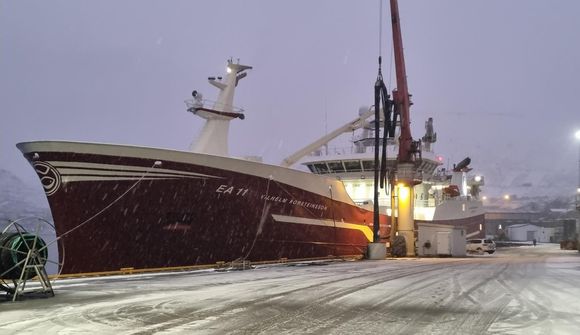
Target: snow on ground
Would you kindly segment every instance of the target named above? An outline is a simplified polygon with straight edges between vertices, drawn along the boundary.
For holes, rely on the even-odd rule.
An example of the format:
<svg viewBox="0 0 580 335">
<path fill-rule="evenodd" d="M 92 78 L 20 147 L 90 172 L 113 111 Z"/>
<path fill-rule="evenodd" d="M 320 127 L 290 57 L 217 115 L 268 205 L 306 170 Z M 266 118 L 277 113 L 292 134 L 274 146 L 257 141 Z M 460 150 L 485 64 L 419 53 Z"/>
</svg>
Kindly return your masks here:
<svg viewBox="0 0 580 335">
<path fill-rule="evenodd" d="M 44 299 L 29 299 L 19 302 L 0 302 L 0 334 L 42 333 L 47 334 L 225 334 L 483 334 L 575 334 L 580 326 L 580 254 L 576 251 L 559 250 L 557 245 L 548 244 L 539 246 L 500 249 L 493 255 L 440 259 L 431 258 L 320 263 L 300 266 L 267 266 L 245 271 L 220 272 L 210 271 L 84 279 L 63 280 L 55 283 L 56 297 Z"/>
</svg>

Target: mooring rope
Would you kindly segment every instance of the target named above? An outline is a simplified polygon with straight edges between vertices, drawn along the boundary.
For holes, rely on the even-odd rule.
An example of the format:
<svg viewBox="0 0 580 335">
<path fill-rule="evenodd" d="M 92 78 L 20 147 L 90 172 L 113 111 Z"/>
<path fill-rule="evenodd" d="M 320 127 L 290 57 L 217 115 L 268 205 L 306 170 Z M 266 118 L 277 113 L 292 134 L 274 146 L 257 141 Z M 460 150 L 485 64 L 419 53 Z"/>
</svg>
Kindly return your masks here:
<svg viewBox="0 0 580 335">
<path fill-rule="evenodd" d="M 120 200 L 133 189 L 148 175 L 150 171 L 156 167 L 161 165 L 161 161 L 155 161 L 153 165 L 132 185 L 123 193 L 109 204 L 101 210 L 75 227 L 72 228 L 68 231 L 60 235 L 57 240 L 62 238 L 85 225 L 103 213 Z"/>
<path fill-rule="evenodd" d="M 336 256 L 337 252 L 337 234 L 336 223 L 334 207 L 334 202 L 332 189 L 332 185 L 329 185 L 329 190 L 331 202 L 331 210 L 334 227 L 333 232 L 334 230 L 334 253 Z"/>
<path fill-rule="evenodd" d="M 68 235 L 95 219 L 123 198 L 139 184 L 143 181 L 146 176 L 156 167 L 161 166 L 162 162 L 160 161 L 155 161 L 153 165 L 145 171 L 141 177 L 136 181 L 125 191 L 119 196 L 102 209 L 76 226 L 57 237 L 52 241 L 46 244 L 42 247 L 36 250 L 36 254 L 40 253 Z M 55 227 L 46 220 L 39 217 L 28 217 L 24 218 L 21 218 L 12 222 L 7 228 L 13 225 L 22 238 L 22 233 L 18 227 L 25 231 L 27 231 L 18 222 L 25 219 L 32 218 L 36 218 L 45 222 L 51 226 L 56 231 Z M 28 257 L 16 263 L 9 269 L 3 272 L 1 275 L 5 274 L 20 266 L 27 261 Z M 62 247 L 62 253 L 60 256 L 62 262 L 56 262 L 59 267 L 58 275 L 60 275 L 64 263 L 65 249 Z M 23 240 L 26 246 L 30 250 L 32 250 L 24 238 Z M 6 286 L 0 283 L 0 289 L 5 290 Z M 6 249 L 3 246 L 2 249 Z M 31 248 L 35 250 L 35 247 Z M 20 252 L 17 249 L 16 252 Z M 54 262 L 50 261 L 51 263 L 56 263 Z M 35 239 L 36 242 L 37 235 Z M 15 250 L 9 249 L 13 251 Z"/>
<path fill-rule="evenodd" d="M 41 252 L 73 232 L 77 230 L 90 222 L 110 208 L 124 197 L 131 191 L 140 183 L 141 183 L 146 176 L 151 172 L 151 170 L 159 166 L 163 163 L 160 161 L 155 161 L 153 165 L 145 171 L 143 175 L 136 181 L 124 192 L 110 203 L 102 209 L 93 215 L 76 226 L 67 231 L 59 236 L 56 237 L 56 239 L 47 244 L 43 247 L 36 252 Z M 24 260 L 15 265 L 18 266 L 24 262 Z"/>
<path fill-rule="evenodd" d="M 248 258 L 250 254 L 253 249 L 259 235 L 261 234 L 263 226 L 267 218 L 267 213 L 268 213 L 271 206 L 272 205 L 268 203 L 268 199 L 270 183 L 273 179 L 273 175 L 270 175 L 268 179 L 262 212 L 260 217 L 260 221 L 254 239 L 250 248 L 246 254 L 241 260 L 244 261 Z"/>
</svg>

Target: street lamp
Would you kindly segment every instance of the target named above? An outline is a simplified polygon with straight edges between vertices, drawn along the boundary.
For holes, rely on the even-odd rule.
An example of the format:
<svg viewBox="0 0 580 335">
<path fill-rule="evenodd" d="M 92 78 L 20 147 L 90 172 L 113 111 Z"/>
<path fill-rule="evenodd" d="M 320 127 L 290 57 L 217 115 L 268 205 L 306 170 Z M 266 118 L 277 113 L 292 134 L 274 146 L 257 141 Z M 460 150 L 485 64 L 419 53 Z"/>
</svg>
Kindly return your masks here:
<svg viewBox="0 0 580 335">
<path fill-rule="evenodd" d="M 580 130 L 575 131 L 575 137 L 578 142 L 578 180 L 576 196 L 576 208 L 579 212 L 580 210 Z"/>
</svg>

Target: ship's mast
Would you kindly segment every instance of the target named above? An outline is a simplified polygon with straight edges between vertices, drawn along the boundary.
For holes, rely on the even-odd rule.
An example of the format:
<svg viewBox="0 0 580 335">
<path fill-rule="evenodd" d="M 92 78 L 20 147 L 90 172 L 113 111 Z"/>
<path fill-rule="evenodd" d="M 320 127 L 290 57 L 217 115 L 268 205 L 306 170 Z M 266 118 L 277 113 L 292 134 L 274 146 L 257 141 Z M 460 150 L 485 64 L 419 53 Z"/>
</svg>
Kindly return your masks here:
<svg viewBox="0 0 580 335">
<path fill-rule="evenodd" d="M 223 156 L 228 156 L 228 139 L 229 125 L 230 121 L 236 118 L 244 119 L 243 110 L 234 107 L 233 102 L 236 88 L 240 80 L 247 76 L 246 70 L 253 69 L 249 66 L 235 63 L 230 58 L 227 65 L 227 74 L 224 81 L 221 77 L 209 77 L 207 82 L 219 89 L 219 95 L 217 101 L 203 100 L 201 94 L 196 91 L 192 92 L 193 99 L 185 101 L 188 107 L 188 111 L 206 120 L 205 124 L 196 142 L 192 144 L 190 149 L 192 152 Z"/>
</svg>

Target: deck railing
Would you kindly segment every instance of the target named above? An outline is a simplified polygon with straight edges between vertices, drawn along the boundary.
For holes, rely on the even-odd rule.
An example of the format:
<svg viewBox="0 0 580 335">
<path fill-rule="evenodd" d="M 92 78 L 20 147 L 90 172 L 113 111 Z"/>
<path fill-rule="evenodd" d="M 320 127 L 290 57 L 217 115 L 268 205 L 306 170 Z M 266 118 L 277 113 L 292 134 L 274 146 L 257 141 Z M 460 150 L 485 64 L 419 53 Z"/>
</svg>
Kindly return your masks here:
<svg viewBox="0 0 580 335">
<path fill-rule="evenodd" d="M 193 99 L 185 100 L 185 103 L 188 109 L 188 110 L 194 108 L 194 109 L 201 108 L 205 108 L 220 111 L 226 111 L 226 107 L 227 108 L 231 109 L 231 112 L 238 113 L 243 113 L 245 109 L 236 106 L 219 103 L 217 101 L 206 99 L 199 100 Z"/>
</svg>

